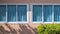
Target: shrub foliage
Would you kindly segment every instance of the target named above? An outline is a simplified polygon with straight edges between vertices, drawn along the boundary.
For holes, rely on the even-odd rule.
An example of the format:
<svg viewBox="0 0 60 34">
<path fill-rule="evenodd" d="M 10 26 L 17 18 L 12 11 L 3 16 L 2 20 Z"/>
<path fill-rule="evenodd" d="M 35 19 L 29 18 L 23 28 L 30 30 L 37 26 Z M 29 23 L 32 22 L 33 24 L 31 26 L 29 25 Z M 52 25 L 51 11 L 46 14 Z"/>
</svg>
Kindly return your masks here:
<svg viewBox="0 0 60 34">
<path fill-rule="evenodd" d="M 60 24 L 40 24 L 37 28 L 37 30 L 38 34 L 60 34 Z"/>
</svg>

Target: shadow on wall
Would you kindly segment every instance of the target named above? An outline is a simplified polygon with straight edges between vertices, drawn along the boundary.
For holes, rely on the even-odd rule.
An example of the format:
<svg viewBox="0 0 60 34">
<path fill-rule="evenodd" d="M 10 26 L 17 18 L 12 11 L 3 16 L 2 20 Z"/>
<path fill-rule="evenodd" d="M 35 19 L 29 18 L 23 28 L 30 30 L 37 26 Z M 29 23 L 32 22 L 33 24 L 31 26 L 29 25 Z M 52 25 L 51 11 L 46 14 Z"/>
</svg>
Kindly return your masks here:
<svg viewBox="0 0 60 34">
<path fill-rule="evenodd" d="M 17 24 L 19 25 L 19 29 L 17 30 L 13 29 L 9 24 L 6 24 L 4 25 L 8 27 L 10 31 L 5 30 L 3 26 L 0 26 L 0 34 L 37 34 L 36 29 L 36 28 L 29 27 L 31 26 L 28 24 Z"/>
</svg>

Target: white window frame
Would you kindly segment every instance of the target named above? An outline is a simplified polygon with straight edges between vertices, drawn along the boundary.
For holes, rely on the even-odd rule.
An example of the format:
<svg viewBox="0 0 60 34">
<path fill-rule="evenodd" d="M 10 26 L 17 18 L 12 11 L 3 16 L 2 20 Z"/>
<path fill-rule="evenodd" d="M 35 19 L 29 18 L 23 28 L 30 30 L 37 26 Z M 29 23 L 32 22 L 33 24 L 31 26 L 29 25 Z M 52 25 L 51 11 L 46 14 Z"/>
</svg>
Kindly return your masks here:
<svg viewBox="0 0 60 34">
<path fill-rule="evenodd" d="M 52 22 L 42 22 L 45 23 L 49 24 L 53 23 L 53 11 L 52 14 Z M 52 12 L 53 10 L 53 5 L 51 5 L 52 7 Z M 44 3 L 43 7 L 45 5 Z M 45 4 L 48 5 L 50 4 Z"/>
<path fill-rule="evenodd" d="M 15 5 L 27 5 L 27 21 L 18 21 L 18 19 L 17 19 L 17 23 L 25 24 L 25 23 L 28 23 L 28 11 L 29 11 L 29 5 L 27 3 L 19 3 Z M 19 15 L 17 14 L 17 15 Z M 17 17 L 19 17 L 17 16 Z"/>
<path fill-rule="evenodd" d="M 60 24 L 60 21 L 56 22 L 56 21 L 53 22 L 56 24 Z M 60 5 L 60 4 L 56 4 L 59 5 Z M 55 5 L 55 4 L 54 3 L 54 5 Z M 53 6 L 53 8 L 54 8 L 54 7 Z"/>
<path fill-rule="evenodd" d="M 31 20 L 32 20 L 32 23 L 36 23 L 36 24 L 43 23 L 44 24 L 45 23 L 45 24 L 60 23 L 60 22 L 54 22 L 54 5 L 60 5 L 60 3 L 31 3 L 31 13 L 33 9 L 32 7 L 33 7 L 33 5 L 42 5 L 42 22 L 33 22 L 33 19 L 32 19 L 34 17 L 32 16 Z M 44 17 L 43 17 L 43 5 L 52 5 L 52 10 L 53 12 L 52 12 L 52 22 L 44 22 Z M 32 14 L 33 15 L 33 14 Z"/>
<path fill-rule="evenodd" d="M 33 5 L 43 5 L 39 3 L 32 3 L 31 5 L 31 9 L 32 15 L 30 16 L 32 16 L 31 20 L 33 24 L 36 24 L 43 23 L 43 20 L 38 22 L 34 21 L 36 22 L 33 22 Z M 43 12 L 42 11 L 42 13 L 43 13 Z M 42 16 L 43 16 L 43 15 L 42 14 Z M 43 19 L 43 18 L 42 17 L 42 19 Z"/>
<path fill-rule="evenodd" d="M 8 22 L 8 18 L 7 20 L 7 23 L 18 23 L 16 22 Z M 14 4 L 7 4 L 7 6 L 10 5 L 16 5 Z M 8 17 L 8 11 L 7 12 L 7 19 Z M 6 9 L 8 10 L 8 8 Z"/>
<path fill-rule="evenodd" d="M 14 23 L 19 24 L 17 23 L 21 24 L 25 24 L 28 23 L 29 18 L 28 15 L 29 7 L 28 3 L 1 3 L 0 5 L 6 5 L 6 22 L 0 22 L 1 23 L 6 23 L 10 24 L 11 23 L 16 24 Z M 27 21 L 25 22 L 26 21 L 18 22 L 17 17 L 17 5 L 27 5 Z M 16 22 L 8 22 L 7 17 L 8 19 L 7 15 L 8 17 L 7 13 L 8 15 L 7 10 L 7 5 L 16 5 Z"/>
<path fill-rule="evenodd" d="M 0 5 L 6 5 L 7 6 L 7 5 L 16 5 L 17 8 L 17 5 L 27 5 L 27 22 L 19 22 L 17 21 L 17 11 L 16 11 L 16 22 L 9 22 L 7 21 L 7 7 L 6 7 L 6 22 L 0 22 L 0 23 L 14 23 L 15 24 L 15 23 L 21 23 L 21 24 L 25 24 L 28 23 L 32 21 L 32 24 L 35 24 L 36 23 L 36 24 L 43 23 L 44 24 L 44 23 L 47 23 L 47 24 L 58 23 L 59 24 L 60 22 L 54 22 L 54 12 L 52 13 L 53 14 L 52 16 L 52 22 L 43 22 L 44 19 L 44 17 L 42 17 L 42 22 L 34 22 L 32 21 L 32 14 L 29 21 L 29 16 L 28 16 L 29 9 L 31 9 L 30 11 L 32 12 L 32 5 L 42 5 L 42 16 L 43 16 L 43 5 L 51 5 L 54 6 L 54 5 L 60 5 L 60 3 L 32 3 L 30 5 L 31 8 L 29 8 L 29 4 L 28 3 L 0 3 Z M 53 8 L 52 11 L 54 11 L 54 7 Z M 16 9 L 16 10 L 18 10 Z M 30 13 L 31 14 L 31 13 Z M 31 20 L 31 21 L 30 20 Z"/>
</svg>

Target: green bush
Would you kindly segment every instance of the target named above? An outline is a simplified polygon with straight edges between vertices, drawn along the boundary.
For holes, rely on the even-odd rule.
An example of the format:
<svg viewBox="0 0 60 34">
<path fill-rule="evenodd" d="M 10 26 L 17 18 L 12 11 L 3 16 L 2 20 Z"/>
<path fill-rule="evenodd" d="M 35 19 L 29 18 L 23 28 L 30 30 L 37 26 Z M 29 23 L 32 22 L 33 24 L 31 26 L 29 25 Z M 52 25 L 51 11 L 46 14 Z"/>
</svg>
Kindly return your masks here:
<svg viewBox="0 0 60 34">
<path fill-rule="evenodd" d="M 60 24 L 40 24 L 37 29 L 38 34 L 60 34 Z"/>
</svg>

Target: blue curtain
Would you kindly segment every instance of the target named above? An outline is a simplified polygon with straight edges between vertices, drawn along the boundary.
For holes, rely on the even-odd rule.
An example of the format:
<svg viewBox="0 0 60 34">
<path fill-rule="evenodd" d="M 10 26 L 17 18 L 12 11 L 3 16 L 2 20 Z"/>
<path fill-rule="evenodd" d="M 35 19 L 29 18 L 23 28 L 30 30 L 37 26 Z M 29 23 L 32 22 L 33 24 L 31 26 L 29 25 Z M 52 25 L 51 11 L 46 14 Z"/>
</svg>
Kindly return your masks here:
<svg viewBox="0 0 60 34">
<path fill-rule="evenodd" d="M 50 5 L 44 5 L 43 8 L 43 12 L 44 18 L 44 22 L 52 22 L 52 6 Z"/>
<path fill-rule="evenodd" d="M 19 5 L 17 6 L 18 16 L 18 21 L 27 21 L 27 5 Z"/>
<path fill-rule="evenodd" d="M 41 22 L 42 20 L 42 5 L 33 5 L 33 19 L 32 17 L 33 21 L 38 22 L 38 21 Z"/>
<path fill-rule="evenodd" d="M 0 21 L 6 21 L 6 5 L 0 5 Z"/>
<path fill-rule="evenodd" d="M 8 17 L 6 18 L 8 18 L 8 22 L 15 22 L 16 20 L 16 6 L 14 5 L 8 5 L 7 8 L 8 15 L 7 13 Z"/>
<path fill-rule="evenodd" d="M 55 22 L 60 21 L 60 5 L 55 5 L 54 8 L 54 20 Z"/>
</svg>

